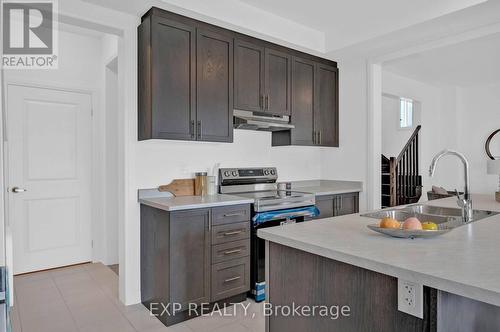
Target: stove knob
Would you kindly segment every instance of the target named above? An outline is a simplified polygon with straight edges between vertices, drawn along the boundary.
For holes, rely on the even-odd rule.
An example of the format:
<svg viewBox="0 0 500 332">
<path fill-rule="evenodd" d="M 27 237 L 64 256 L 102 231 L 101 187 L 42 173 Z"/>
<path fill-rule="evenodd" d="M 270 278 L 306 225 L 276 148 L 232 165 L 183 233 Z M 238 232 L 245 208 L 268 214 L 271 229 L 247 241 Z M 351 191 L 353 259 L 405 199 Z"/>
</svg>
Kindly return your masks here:
<svg viewBox="0 0 500 332">
<path fill-rule="evenodd" d="M 264 175 L 269 175 L 270 173 L 270 171 L 266 169 L 265 171 L 264 169 Z"/>
<path fill-rule="evenodd" d="M 238 175 L 237 171 L 232 171 L 232 175 L 233 177 L 237 177 Z"/>
<path fill-rule="evenodd" d="M 225 171 L 224 174 L 225 177 L 229 177 L 230 176 L 230 172 L 229 171 Z"/>
<path fill-rule="evenodd" d="M 271 175 L 275 175 L 276 173 L 277 172 L 273 169 L 271 169 L 270 173 L 271 171 Z"/>
</svg>

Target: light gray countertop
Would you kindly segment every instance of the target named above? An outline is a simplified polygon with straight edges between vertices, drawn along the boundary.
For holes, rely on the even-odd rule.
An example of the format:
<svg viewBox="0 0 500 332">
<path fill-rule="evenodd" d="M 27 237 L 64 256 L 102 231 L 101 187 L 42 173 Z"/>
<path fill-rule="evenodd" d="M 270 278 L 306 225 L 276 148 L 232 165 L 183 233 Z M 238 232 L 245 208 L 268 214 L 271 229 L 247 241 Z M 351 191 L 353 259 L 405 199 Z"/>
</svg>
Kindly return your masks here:
<svg viewBox="0 0 500 332">
<path fill-rule="evenodd" d="M 171 194 L 167 192 L 159 192 L 155 189 L 141 189 L 139 192 L 139 197 L 138 199 L 139 203 L 166 211 L 174 211 L 191 209 L 206 208 L 221 206 L 225 206 L 243 204 L 248 204 L 253 203 L 253 199 L 244 198 L 232 195 L 218 194 L 207 196 L 183 196 L 175 197 Z"/>
<path fill-rule="evenodd" d="M 318 196 L 331 195 L 349 193 L 360 192 L 363 190 L 363 186 L 362 182 L 354 181 L 327 180 L 306 180 L 304 181 L 292 181 L 292 189 L 295 190 L 305 192 L 312 193 Z"/>
<path fill-rule="evenodd" d="M 376 219 L 364 217 L 357 214 L 342 216 L 289 225 L 258 229 L 258 236 L 266 240 L 388 275 L 415 282 L 438 289 L 484 302 L 500 306 L 500 214 L 455 229 L 441 236 L 430 239 L 400 239 L 388 237 L 370 230 L 365 225 L 377 223 Z M 500 203 L 495 201 L 493 195 L 473 195 L 474 209 L 500 211 Z M 452 207 L 457 207 L 455 197 L 427 202 L 432 205 Z"/>
<path fill-rule="evenodd" d="M 156 188 L 152 189 L 140 189 L 138 192 L 138 199 L 139 203 L 167 211 L 173 211 L 230 205 L 245 204 L 249 204 L 254 202 L 254 200 L 234 195 L 223 194 L 219 194 L 208 196 L 186 196 L 174 197 L 170 192 L 160 192 Z M 312 193 L 318 196 L 357 192 L 362 191 L 362 183 L 354 181 L 320 180 L 309 180 L 305 181 L 292 181 L 292 189 L 304 192 Z"/>
</svg>

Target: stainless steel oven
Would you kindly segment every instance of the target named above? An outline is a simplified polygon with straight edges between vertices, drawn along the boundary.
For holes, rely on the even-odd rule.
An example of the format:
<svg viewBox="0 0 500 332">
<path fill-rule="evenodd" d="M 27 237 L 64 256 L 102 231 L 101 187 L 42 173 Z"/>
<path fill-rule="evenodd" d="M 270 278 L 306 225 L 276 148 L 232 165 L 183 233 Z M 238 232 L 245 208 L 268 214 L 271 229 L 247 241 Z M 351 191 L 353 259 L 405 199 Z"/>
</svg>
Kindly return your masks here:
<svg viewBox="0 0 500 332">
<path fill-rule="evenodd" d="M 310 220 L 320 213 L 315 206 L 315 198 L 314 194 L 289 190 L 278 190 L 276 182 L 278 177 L 276 168 L 223 168 L 219 170 L 219 193 L 236 195 L 253 199 L 252 209 L 251 246 L 251 295 L 257 301 L 265 300 L 265 241 L 257 237 L 257 229 L 269 227 L 285 226 L 290 223 L 302 222 Z"/>
</svg>

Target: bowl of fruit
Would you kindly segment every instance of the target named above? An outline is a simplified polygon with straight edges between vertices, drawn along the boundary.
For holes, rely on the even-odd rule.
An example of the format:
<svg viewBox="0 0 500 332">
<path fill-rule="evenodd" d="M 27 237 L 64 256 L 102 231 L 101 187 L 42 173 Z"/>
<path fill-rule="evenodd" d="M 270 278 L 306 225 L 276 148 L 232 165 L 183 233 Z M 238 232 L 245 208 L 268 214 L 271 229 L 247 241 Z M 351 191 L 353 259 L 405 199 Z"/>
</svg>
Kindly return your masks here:
<svg viewBox="0 0 500 332">
<path fill-rule="evenodd" d="M 443 227 L 439 227 L 439 225 L 431 221 L 421 221 L 416 217 L 409 217 L 401 222 L 395 219 L 388 217 L 386 217 L 381 219 L 378 224 L 368 225 L 367 227 L 372 230 L 389 236 L 400 238 L 429 238 L 441 235 L 449 232 L 452 228 Z"/>
</svg>

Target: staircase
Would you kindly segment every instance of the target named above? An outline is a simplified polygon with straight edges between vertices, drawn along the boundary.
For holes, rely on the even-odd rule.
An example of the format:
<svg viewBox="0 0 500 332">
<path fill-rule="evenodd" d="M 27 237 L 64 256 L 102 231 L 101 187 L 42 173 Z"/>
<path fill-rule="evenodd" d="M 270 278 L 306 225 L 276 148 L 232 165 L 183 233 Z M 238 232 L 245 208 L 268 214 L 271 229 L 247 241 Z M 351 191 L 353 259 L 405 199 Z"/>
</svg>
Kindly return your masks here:
<svg viewBox="0 0 500 332">
<path fill-rule="evenodd" d="M 413 203 L 418 202 L 422 193 L 422 179 L 419 173 L 419 146 L 418 137 L 421 126 L 417 126 L 407 142 L 398 156 L 388 158 L 382 154 L 381 159 L 381 200 L 383 208 Z"/>
</svg>

